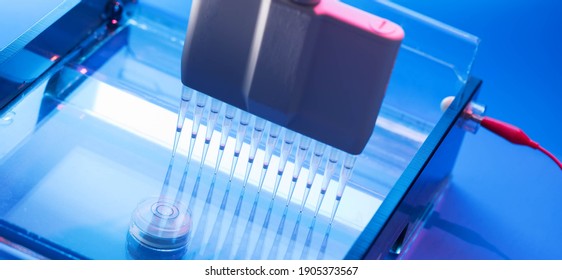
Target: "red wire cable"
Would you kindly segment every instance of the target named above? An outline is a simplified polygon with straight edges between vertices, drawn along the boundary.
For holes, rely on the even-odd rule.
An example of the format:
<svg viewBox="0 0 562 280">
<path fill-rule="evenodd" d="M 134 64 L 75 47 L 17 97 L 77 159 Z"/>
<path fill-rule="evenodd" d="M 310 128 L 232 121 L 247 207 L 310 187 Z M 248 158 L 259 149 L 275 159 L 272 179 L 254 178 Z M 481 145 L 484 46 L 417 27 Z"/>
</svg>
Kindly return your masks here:
<svg viewBox="0 0 562 280">
<path fill-rule="evenodd" d="M 487 117 L 483 117 L 480 122 L 482 126 L 486 128 L 492 132 L 498 135 L 515 144 L 528 146 L 532 148 L 537 149 L 544 153 L 550 158 L 562 169 L 562 162 L 559 160 L 551 153 L 536 142 L 532 140 L 519 128 L 507 123 L 491 118 Z"/>
<path fill-rule="evenodd" d="M 537 149 L 544 153 L 545 154 L 550 158 L 562 169 L 562 162 L 559 160 L 551 153 L 547 150 L 541 146 L 540 145 Z"/>
</svg>

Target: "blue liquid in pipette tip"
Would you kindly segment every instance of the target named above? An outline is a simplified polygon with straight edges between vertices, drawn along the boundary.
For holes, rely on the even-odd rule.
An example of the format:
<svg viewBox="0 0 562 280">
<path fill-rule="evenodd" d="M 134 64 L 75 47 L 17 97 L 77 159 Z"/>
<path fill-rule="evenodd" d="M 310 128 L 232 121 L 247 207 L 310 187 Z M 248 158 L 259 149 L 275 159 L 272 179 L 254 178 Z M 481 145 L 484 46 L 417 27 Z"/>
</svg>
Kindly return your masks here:
<svg viewBox="0 0 562 280">
<path fill-rule="evenodd" d="M 210 203 L 205 203 L 203 209 L 196 225 L 195 226 L 195 231 L 192 237 L 189 250 L 188 249 L 187 259 L 200 259 L 201 250 L 204 245 L 204 239 L 206 231 L 206 227 L 208 219 Z"/>
<path fill-rule="evenodd" d="M 283 235 L 285 223 L 287 217 L 288 211 L 288 207 L 284 207 L 284 211 L 277 229 L 276 235 L 273 243 L 268 255 L 268 259 L 272 260 L 277 259 L 278 252 L 279 250 L 279 246 L 281 242 L 281 238 Z"/>
<path fill-rule="evenodd" d="M 299 229 L 302 217 L 302 212 L 299 212 L 298 216 L 292 231 L 289 244 L 287 247 L 285 254 L 283 259 L 288 260 L 293 258 L 293 255 L 296 243 L 298 237 Z"/>
<path fill-rule="evenodd" d="M 319 251 L 316 259 L 319 260 L 323 260 L 325 256 L 326 251 L 328 244 L 329 239 L 332 227 L 332 224 L 330 223 L 324 235 Z"/>
<path fill-rule="evenodd" d="M 205 229 L 208 222 L 208 215 L 211 204 L 215 186 L 216 181 L 216 177 L 213 177 L 211 184 L 209 188 L 202 213 L 202 215 L 199 219 L 195 226 L 196 230 L 193 237 L 192 245 L 190 251 L 190 258 L 196 258 L 198 259 L 202 257 L 204 246 L 207 242 L 203 242 L 206 233 Z"/>
<path fill-rule="evenodd" d="M 159 198 L 159 200 L 164 200 L 166 199 L 172 172 L 173 170 L 174 158 L 172 155 L 172 157 L 170 160 L 166 173 L 161 190 Z"/>
<path fill-rule="evenodd" d="M 264 220 L 258 239 L 252 255 L 250 259 L 256 260 L 261 259 L 263 251 L 264 245 L 268 230 L 273 208 L 273 201 L 275 200 L 272 200 L 269 207 Z"/>
<path fill-rule="evenodd" d="M 259 199 L 259 194 L 256 194 L 256 197 L 253 202 L 249 217 L 246 223 L 238 249 L 235 255 L 235 259 L 246 259 L 248 245 L 250 244 L 249 239 L 252 229 L 255 218 L 256 213 Z M 238 218 L 239 216 L 235 211 L 235 217 Z"/>
<path fill-rule="evenodd" d="M 316 222 L 316 218 L 313 218 L 308 230 L 307 236 L 304 244 L 303 249 L 301 253 L 300 259 L 303 260 L 308 259 L 308 256 L 312 242 L 314 230 Z"/>
<path fill-rule="evenodd" d="M 242 201 L 239 200 L 237 207 L 232 219 L 225 238 L 220 248 L 219 255 L 219 259 L 230 259 L 232 249 L 234 240 L 234 236 L 237 227 L 240 210 Z M 226 192 L 221 203 L 221 210 L 225 209 L 227 203 L 230 190 L 230 187 L 228 187 Z M 218 239 L 217 242 L 218 244 Z"/>
<path fill-rule="evenodd" d="M 203 259 L 213 259 L 216 253 L 217 244 L 219 243 L 219 237 L 222 230 L 223 221 L 229 194 L 230 190 L 227 189 L 223 197 L 219 211 L 217 214 L 211 233 L 208 240 L 210 240 L 206 244 L 203 254 Z M 227 238 L 232 238 L 232 236 L 227 236 Z"/>
</svg>

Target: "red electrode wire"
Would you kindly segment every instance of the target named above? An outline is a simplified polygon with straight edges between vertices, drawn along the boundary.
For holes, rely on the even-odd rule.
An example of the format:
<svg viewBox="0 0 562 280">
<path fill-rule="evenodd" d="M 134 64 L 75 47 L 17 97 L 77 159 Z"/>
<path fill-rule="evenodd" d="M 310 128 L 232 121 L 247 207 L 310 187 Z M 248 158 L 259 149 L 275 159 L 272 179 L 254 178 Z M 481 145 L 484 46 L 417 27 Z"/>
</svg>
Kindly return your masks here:
<svg viewBox="0 0 562 280">
<path fill-rule="evenodd" d="M 546 155 L 556 163 L 562 171 L 562 162 L 558 159 L 550 152 L 531 139 L 519 128 L 507 123 L 488 117 L 484 117 L 474 114 L 473 113 L 471 108 L 467 108 L 464 113 L 464 117 L 481 124 L 486 129 L 515 144 L 527 146 L 540 151 Z M 454 99 L 453 95 L 443 99 L 440 106 L 443 112 L 451 105 Z"/>
<path fill-rule="evenodd" d="M 545 154 L 550 158 L 562 169 L 562 162 L 555 157 L 554 155 L 544 148 L 540 146 L 537 149 L 544 153 Z"/>
<path fill-rule="evenodd" d="M 515 144 L 527 146 L 538 150 L 542 152 L 554 161 L 560 168 L 562 171 L 562 162 L 546 149 L 542 147 L 536 142 L 532 140 L 519 128 L 507 123 L 488 117 L 483 117 L 478 120 L 483 127 L 498 135 Z"/>
</svg>

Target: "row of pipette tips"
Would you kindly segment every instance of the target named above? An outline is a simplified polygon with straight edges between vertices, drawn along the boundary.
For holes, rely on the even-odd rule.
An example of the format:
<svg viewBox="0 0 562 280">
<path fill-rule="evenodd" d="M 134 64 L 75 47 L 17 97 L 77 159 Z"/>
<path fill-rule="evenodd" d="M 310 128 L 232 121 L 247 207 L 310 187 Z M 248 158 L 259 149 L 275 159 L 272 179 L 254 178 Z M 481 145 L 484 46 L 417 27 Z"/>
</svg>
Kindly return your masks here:
<svg viewBox="0 0 562 280">
<path fill-rule="evenodd" d="M 199 183 L 209 147 L 223 106 L 224 110 L 219 147 L 212 182 L 207 194 L 206 204 L 207 208 L 214 192 L 214 186 L 227 142 L 236 117 L 239 113 L 239 123 L 236 129 L 236 140 L 229 175 L 229 182 L 221 204 L 220 221 L 224 218 L 224 210 L 242 147 L 253 118 L 254 122 L 250 137 L 250 149 L 243 180 L 243 184 L 235 212 L 229 228 L 230 233 L 237 225 L 246 187 L 256 155 L 265 134 L 263 164 L 252 209 L 238 250 L 234 253 L 232 240 L 228 240 L 229 233 L 221 246 L 217 246 L 218 240 L 214 240 L 204 248 L 198 248 L 204 251 L 204 255 L 215 255 L 211 252 L 222 247 L 218 254 L 219 258 L 230 258 L 233 252 L 235 259 L 247 259 L 246 246 L 255 215 L 258 201 L 272 157 L 283 131 L 283 139 L 280 146 L 277 173 L 268 210 L 258 240 L 251 258 L 259 260 L 262 256 L 263 245 L 269 224 L 272 210 L 286 166 L 298 136 L 300 135 L 295 155 L 292 176 L 284 212 L 276 233 L 276 240 L 283 234 L 287 212 L 301 171 L 309 155 L 309 170 L 297 220 L 293 229 L 290 243 L 284 256 L 290 259 L 303 212 L 316 175 L 320 172 L 323 158 L 327 157 L 319 198 L 314 209 L 314 216 L 311 223 L 301 258 L 307 258 L 313 230 L 329 184 L 336 174 L 339 159 L 342 152 L 334 148 L 330 148 L 330 152 L 326 154 L 326 145 L 262 119 L 186 87 L 183 87 L 171 158 L 161 191 L 161 198 L 168 197 L 170 179 L 178 146 L 182 133 L 185 119 L 188 115 L 190 102 L 195 104 L 192 114 L 192 123 L 186 162 L 180 184 L 175 195 L 175 201 L 179 203 L 183 196 L 195 144 L 201 123 L 205 121 L 207 126 L 201 160 L 195 184 L 188 205 L 190 209 L 199 190 Z M 328 227 L 318 257 L 322 256 L 339 204 L 355 163 L 355 156 L 346 154 L 344 158 L 339 176 L 338 188 Z M 204 211 L 198 222 L 191 244 L 195 247 L 200 246 L 204 233 L 204 228 L 201 224 L 206 222 L 208 211 Z M 276 258 L 279 242 L 274 242 L 267 258 Z M 217 220 L 211 233 L 212 237 L 218 237 L 220 230 Z M 206 116 L 205 109 L 210 102 L 210 107 Z M 192 248 L 191 253 L 196 253 L 196 248 Z M 265 132 L 267 125 L 269 129 L 267 135 Z"/>
</svg>

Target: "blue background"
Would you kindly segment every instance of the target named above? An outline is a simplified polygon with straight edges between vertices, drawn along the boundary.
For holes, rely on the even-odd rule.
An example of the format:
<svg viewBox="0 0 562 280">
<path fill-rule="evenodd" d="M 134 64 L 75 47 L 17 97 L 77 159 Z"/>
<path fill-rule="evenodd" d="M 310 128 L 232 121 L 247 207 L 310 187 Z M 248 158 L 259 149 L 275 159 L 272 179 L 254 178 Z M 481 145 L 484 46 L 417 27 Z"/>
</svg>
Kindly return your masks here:
<svg viewBox="0 0 562 280">
<path fill-rule="evenodd" d="M 414 243 L 404 255 L 405 259 L 562 259 L 562 172 L 551 160 L 541 153 L 530 148 L 514 145 L 481 128 L 476 135 L 467 134 L 454 169 L 452 182 Z M 477 36 L 482 40 L 472 74 L 484 80 L 478 101 L 487 106 L 487 115 L 513 124 L 523 129 L 529 136 L 562 159 L 562 1 L 555 0 L 522 1 L 446 0 L 395 0 L 395 2 Z"/>
</svg>

